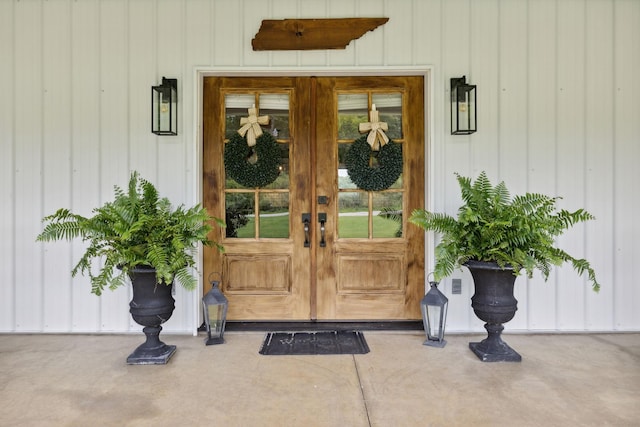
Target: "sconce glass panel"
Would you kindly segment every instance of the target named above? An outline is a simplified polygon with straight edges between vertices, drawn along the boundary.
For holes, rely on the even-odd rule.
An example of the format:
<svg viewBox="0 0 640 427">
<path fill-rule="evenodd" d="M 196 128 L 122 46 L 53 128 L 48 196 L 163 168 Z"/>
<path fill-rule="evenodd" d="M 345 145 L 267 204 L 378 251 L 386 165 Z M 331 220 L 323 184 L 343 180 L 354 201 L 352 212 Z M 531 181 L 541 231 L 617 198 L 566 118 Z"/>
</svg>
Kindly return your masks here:
<svg viewBox="0 0 640 427">
<path fill-rule="evenodd" d="M 451 135 L 467 135 L 477 131 L 476 87 L 476 85 L 467 85 L 465 75 L 462 78 L 451 78 Z"/>
<path fill-rule="evenodd" d="M 168 79 L 163 77 L 161 85 L 152 87 L 152 133 L 159 135 L 177 135 L 177 79 Z"/>
</svg>

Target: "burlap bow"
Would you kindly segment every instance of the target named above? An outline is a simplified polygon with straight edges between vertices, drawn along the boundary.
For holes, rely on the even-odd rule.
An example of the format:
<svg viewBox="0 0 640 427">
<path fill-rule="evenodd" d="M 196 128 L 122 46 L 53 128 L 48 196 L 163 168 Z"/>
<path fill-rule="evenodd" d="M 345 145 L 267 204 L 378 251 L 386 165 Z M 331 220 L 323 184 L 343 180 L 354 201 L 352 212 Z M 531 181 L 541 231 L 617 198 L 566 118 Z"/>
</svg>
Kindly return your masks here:
<svg viewBox="0 0 640 427">
<path fill-rule="evenodd" d="M 251 147 L 256 145 L 256 138 L 262 135 L 262 130 L 260 125 L 267 125 L 269 122 L 269 115 L 261 116 L 257 116 L 257 109 L 254 107 L 248 109 L 249 117 L 241 118 L 240 123 L 241 127 L 238 131 L 239 134 L 244 137 L 246 133 L 247 144 Z"/>
<path fill-rule="evenodd" d="M 367 141 L 373 151 L 379 151 L 382 146 L 389 142 L 389 139 L 385 133 L 388 129 L 388 123 L 379 121 L 379 115 L 378 111 L 374 109 L 370 111 L 370 122 L 360 123 L 359 128 L 360 133 L 368 132 Z"/>
</svg>

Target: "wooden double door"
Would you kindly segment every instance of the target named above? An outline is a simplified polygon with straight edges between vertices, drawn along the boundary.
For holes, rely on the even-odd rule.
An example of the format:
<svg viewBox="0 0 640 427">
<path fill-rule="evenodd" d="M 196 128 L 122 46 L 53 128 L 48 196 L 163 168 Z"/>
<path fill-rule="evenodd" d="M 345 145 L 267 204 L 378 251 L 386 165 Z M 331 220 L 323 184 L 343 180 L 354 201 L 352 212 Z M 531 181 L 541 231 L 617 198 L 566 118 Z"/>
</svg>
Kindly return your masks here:
<svg viewBox="0 0 640 427">
<path fill-rule="evenodd" d="M 229 300 L 228 320 L 403 320 L 421 318 L 419 304 L 424 292 L 424 232 L 406 221 L 412 210 L 424 206 L 424 77 L 366 77 L 208 77 L 204 78 L 203 133 L 203 202 L 210 214 L 225 219 L 228 228 L 215 230 L 212 238 L 225 246 L 224 254 L 206 247 L 204 253 L 205 293 L 211 287 L 206 279 L 213 273 L 220 273 L 222 290 Z M 241 126 L 240 121 L 254 105 L 260 116 L 269 116 L 269 122 L 261 128 L 274 136 L 280 149 L 280 174 L 274 182 L 259 188 L 247 188 L 225 175 L 224 146 Z M 362 136 L 358 130 L 359 123 L 368 122 L 371 109 L 377 110 L 380 121 L 387 123 L 386 133 L 393 142 L 402 145 L 402 174 L 387 188 L 378 192 L 359 189 L 350 179 L 344 159 L 353 142 Z M 377 167 L 376 155 L 371 155 L 371 167 Z"/>
</svg>

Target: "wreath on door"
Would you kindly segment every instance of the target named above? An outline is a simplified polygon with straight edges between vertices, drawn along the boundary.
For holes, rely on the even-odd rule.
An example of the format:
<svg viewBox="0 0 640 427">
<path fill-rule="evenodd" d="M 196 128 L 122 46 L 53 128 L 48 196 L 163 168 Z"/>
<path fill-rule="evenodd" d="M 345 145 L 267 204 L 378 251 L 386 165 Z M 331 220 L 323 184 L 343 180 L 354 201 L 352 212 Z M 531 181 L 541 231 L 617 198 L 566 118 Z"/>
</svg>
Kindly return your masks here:
<svg viewBox="0 0 640 427">
<path fill-rule="evenodd" d="M 367 137 L 363 136 L 355 141 L 346 153 L 345 162 L 348 175 L 352 181 L 358 188 L 369 191 L 380 191 L 388 188 L 396 182 L 403 170 L 402 148 L 401 144 L 396 143 L 390 140 L 377 151 L 374 151 L 367 141 Z M 372 155 L 375 160 L 373 166 L 371 161 Z"/>
<path fill-rule="evenodd" d="M 369 133 L 355 141 L 346 153 L 345 164 L 350 179 L 358 188 L 369 191 L 380 191 L 388 188 L 396 182 L 403 170 L 402 146 L 389 139 L 385 133 L 388 128 L 388 123 L 379 121 L 379 115 L 374 103 L 369 115 L 371 121 L 359 124 L 359 131 Z"/>
<path fill-rule="evenodd" d="M 243 186 L 252 188 L 263 187 L 273 182 L 280 175 L 280 149 L 274 135 L 262 132 L 261 125 L 269 124 L 269 116 L 258 116 L 258 111 L 254 106 L 248 109 L 248 116 L 240 119 L 241 128 L 235 133 L 225 145 L 224 154 L 225 171 L 227 175 Z"/>
<path fill-rule="evenodd" d="M 250 147 L 247 142 L 247 138 L 235 133 L 225 145 L 224 155 L 225 169 L 227 175 L 243 186 L 252 188 L 263 187 L 274 182 L 280 173 L 280 150 L 274 136 L 269 133 L 264 133 L 256 138 L 256 142 L 254 146 Z"/>
</svg>

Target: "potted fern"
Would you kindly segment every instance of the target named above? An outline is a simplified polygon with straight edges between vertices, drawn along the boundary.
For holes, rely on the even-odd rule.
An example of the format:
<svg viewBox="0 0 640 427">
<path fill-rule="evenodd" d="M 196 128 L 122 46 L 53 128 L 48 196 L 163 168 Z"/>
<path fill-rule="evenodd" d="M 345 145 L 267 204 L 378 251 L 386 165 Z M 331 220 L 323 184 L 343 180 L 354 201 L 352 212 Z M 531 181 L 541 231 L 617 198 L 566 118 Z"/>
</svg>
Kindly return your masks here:
<svg viewBox="0 0 640 427">
<path fill-rule="evenodd" d="M 436 263 L 434 271 L 435 281 L 451 275 L 456 267 L 466 266 L 470 271 L 474 281 L 475 292 L 472 298 L 472 306 L 477 316 L 485 322 L 488 337 L 480 343 L 470 343 L 470 348 L 482 361 L 521 361 L 521 356 L 501 339 L 502 325 L 513 318 L 517 309 L 517 301 L 512 293 L 516 277 L 523 272 L 530 278 L 536 269 L 547 279 L 552 267 L 570 262 L 579 275 L 586 274 L 595 292 L 600 286 L 596 279 L 595 272 L 587 260 L 574 258 L 563 250 L 554 246 L 554 239 L 576 223 L 594 219 L 590 213 L 582 209 L 572 212 L 556 209 L 556 203 L 560 198 L 534 193 L 511 197 L 503 181 L 493 186 L 483 171 L 474 182 L 469 178 L 456 174 L 464 204 L 459 208 L 457 218 L 441 213 L 434 213 L 421 209 L 413 211 L 409 221 L 425 230 L 441 233 L 441 239 L 435 250 Z"/>
<path fill-rule="evenodd" d="M 206 237 L 212 229 L 212 221 L 223 227 L 223 221 L 208 215 L 205 209 L 197 205 L 188 209 L 182 206 L 173 209 L 167 198 L 161 198 L 153 185 L 133 171 L 126 191 L 115 185 L 115 199 L 93 210 L 93 216 L 84 217 L 64 208 L 42 219 L 46 226 L 37 237 L 38 241 L 70 240 L 79 237 L 89 245 L 71 272 L 73 277 L 79 272 L 90 277 L 93 293 L 100 296 L 105 288 L 115 289 L 131 280 L 133 291 L 133 298 L 130 304 L 130 311 L 135 321 L 143 326 L 147 341 L 137 348 L 127 359 L 128 364 L 165 364 L 177 348 L 159 341 L 160 325 L 170 318 L 174 309 L 172 289 L 175 280 L 188 290 L 194 289 L 198 283 L 189 270 L 195 265 L 194 255 L 198 244 L 212 245 L 222 250 L 221 246 Z M 96 264 L 94 260 L 102 261 L 97 273 L 92 269 Z"/>
</svg>

